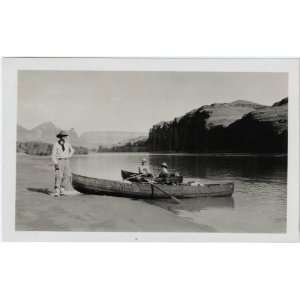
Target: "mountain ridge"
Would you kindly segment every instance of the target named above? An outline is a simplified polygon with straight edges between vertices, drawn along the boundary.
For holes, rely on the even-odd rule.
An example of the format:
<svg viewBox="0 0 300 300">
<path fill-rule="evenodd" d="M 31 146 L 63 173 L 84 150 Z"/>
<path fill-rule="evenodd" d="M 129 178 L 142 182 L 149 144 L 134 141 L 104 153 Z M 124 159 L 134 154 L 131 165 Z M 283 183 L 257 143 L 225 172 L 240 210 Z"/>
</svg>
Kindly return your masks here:
<svg viewBox="0 0 300 300">
<path fill-rule="evenodd" d="M 278 152 L 287 153 L 288 97 L 273 103 L 270 107 L 246 100 L 239 99 L 228 103 L 214 103 L 196 108 L 170 121 L 162 121 L 152 126 L 147 137 L 146 133 L 127 131 L 88 131 L 78 135 L 75 129 L 69 130 L 72 144 L 87 147 L 91 149 L 113 149 L 113 151 L 130 151 L 130 148 L 153 152 L 159 151 L 186 152 L 264 152 Z M 54 142 L 59 129 L 51 122 L 45 122 L 29 130 L 18 124 L 18 139 L 31 140 L 39 140 L 45 142 Z"/>
<path fill-rule="evenodd" d="M 119 143 L 124 143 L 129 140 L 142 136 L 146 136 L 146 133 L 141 132 L 123 131 L 91 131 L 85 132 L 79 135 L 74 128 L 67 130 L 70 137 L 72 144 L 76 146 L 84 146 L 90 148 L 97 148 L 101 145 L 106 147 L 109 146 L 113 146 Z M 35 126 L 31 129 L 28 129 L 21 125 L 17 123 L 17 141 L 22 142 L 37 141 L 48 143 L 54 143 L 56 140 L 56 135 L 61 129 L 52 122 L 44 122 Z"/>
<path fill-rule="evenodd" d="M 192 117 L 196 113 L 200 113 L 205 111 L 209 114 L 215 116 L 215 122 L 221 123 L 218 125 L 222 125 L 222 119 L 220 115 L 216 114 L 217 110 L 223 109 L 223 115 L 225 114 L 225 110 L 227 110 L 226 114 L 223 118 L 223 122 L 226 117 L 228 121 L 223 125 L 228 125 L 229 118 L 231 115 L 231 121 L 233 122 L 244 114 L 249 112 L 255 109 L 261 109 L 269 106 L 267 106 L 246 100 L 236 100 L 231 102 L 225 103 L 227 102 L 216 102 L 208 105 L 204 105 L 189 111 L 180 117 L 176 117 L 172 120 L 168 121 L 161 121 L 153 125 L 153 127 L 157 126 L 160 127 L 165 125 L 170 124 L 175 121 L 175 122 L 179 122 L 183 119 Z M 232 108 L 236 109 L 236 116 L 232 116 Z M 211 126 L 217 125 L 212 121 L 208 126 L 213 125 Z"/>
<path fill-rule="evenodd" d="M 242 100 L 238 100 L 228 103 L 215 103 L 208 105 L 204 105 L 170 121 L 154 124 L 150 130 L 149 137 L 146 143 L 149 151 L 202 152 L 237 152 L 235 151 L 247 152 L 247 143 L 253 143 L 248 147 L 251 151 L 258 152 L 264 151 L 271 152 L 272 150 L 280 152 L 286 152 L 287 146 L 287 108 L 288 98 L 284 98 L 270 106 L 261 105 L 253 102 Z M 243 140 L 242 147 L 239 143 L 239 139 Z"/>
</svg>

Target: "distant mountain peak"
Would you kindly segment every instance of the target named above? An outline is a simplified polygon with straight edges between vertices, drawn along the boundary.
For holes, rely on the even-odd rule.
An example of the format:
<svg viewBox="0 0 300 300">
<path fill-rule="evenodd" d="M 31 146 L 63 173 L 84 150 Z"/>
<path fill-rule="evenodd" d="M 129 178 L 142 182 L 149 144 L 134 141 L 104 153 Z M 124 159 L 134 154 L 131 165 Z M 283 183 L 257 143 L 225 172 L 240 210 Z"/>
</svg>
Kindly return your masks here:
<svg viewBox="0 0 300 300">
<path fill-rule="evenodd" d="M 96 148 L 100 145 L 108 146 L 112 146 L 118 143 L 124 143 L 141 137 L 145 137 L 146 133 L 142 132 L 120 131 L 95 131 L 85 132 L 79 137 L 74 127 L 70 129 L 65 129 L 68 133 L 70 137 L 72 144 L 76 146 L 86 146 L 92 148 Z M 39 141 L 43 142 L 52 143 L 56 140 L 56 135 L 61 129 L 51 122 L 49 121 L 38 125 L 32 129 L 29 130 L 18 124 L 17 131 L 17 141 Z"/>
<path fill-rule="evenodd" d="M 244 100 L 238 99 L 240 100 L 236 100 L 230 103 L 231 104 L 238 106 L 249 106 L 254 107 L 259 106 L 263 107 L 265 105 L 263 105 L 253 102 L 245 100 Z"/>
<path fill-rule="evenodd" d="M 283 98 L 283 99 L 279 101 L 274 103 L 273 106 L 274 107 L 278 106 L 282 106 L 288 104 L 288 97 L 287 97 Z"/>
<path fill-rule="evenodd" d="M 23 126 L 19 124 L 17 124 L 17 127 L 22 130 L 29 130 Z"/>
<path fill-rule="evenodd" d="M 50 121 L 46 122 L 44 122 L 39 125 L 38 125 L 32 129 L 50 128 L 53 129 L 57 129 L 57 127 Z"/>
</svg>

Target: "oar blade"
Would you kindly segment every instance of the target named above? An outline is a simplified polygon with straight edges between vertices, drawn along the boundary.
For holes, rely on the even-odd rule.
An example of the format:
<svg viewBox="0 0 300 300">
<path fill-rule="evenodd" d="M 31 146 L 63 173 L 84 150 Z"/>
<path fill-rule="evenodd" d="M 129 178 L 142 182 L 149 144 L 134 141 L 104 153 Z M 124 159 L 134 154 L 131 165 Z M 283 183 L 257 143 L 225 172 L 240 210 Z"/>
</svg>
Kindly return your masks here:
<svg viewBox="0 0 300 300">
<path fill-rule="evenodd" d="M 172 199 L 176 204 L 180 204 L 182 202 L 174 196 L 170 194 L 160 187 L 159 187 L 152 182 L 148 180 L 146 180 L 147 182 L 155 188 L 162 192 L 163 193 L 170 197 L 170 199 Z"/>
<path fill-rule="evenodd" d="M 173 196 L 171 196 L 171 198 L 176 204 L 180 204 L 182 202 L 180 200 Z"/>
</svg>

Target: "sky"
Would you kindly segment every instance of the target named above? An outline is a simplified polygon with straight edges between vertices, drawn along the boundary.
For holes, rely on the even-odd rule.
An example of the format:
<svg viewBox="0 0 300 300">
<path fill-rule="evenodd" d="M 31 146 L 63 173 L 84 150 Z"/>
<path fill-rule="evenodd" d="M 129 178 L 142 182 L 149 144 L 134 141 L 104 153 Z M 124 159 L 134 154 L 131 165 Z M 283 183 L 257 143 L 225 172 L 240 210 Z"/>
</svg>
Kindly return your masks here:
<svg viewBox="0 0 300 300">
<path fill-rule="evenodd" d="M 288 77 L 287 73 L 192 72 L 136 72 L 114 71 L 19 71 L 18 78 L 18 124 L 30 129 L 44 122 L 52 122 L 58 127 L 65 129 L 73 128 L 80 134 L 86 131 L 132 131 L 147 132 L 155 124 L 161 121 L 169 121 L 203 105 L 240 100 L 246 100 L 265 105 L 271 105 L 288 95 Z"/>
</svg>

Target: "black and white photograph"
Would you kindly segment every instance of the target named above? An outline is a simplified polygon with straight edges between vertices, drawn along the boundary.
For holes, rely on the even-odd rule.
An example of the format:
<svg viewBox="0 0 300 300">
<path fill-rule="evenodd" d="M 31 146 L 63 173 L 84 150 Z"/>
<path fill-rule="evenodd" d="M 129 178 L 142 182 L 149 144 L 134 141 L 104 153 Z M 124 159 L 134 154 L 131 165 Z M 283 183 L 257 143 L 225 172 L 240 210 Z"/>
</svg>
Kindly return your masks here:
<svg viewBox="0 0 300 300">
<path fill-rule="evenodd" d="M 200 61 L 204 68 L 177 70 L 173 68 L 159 70 L 146 68 L 95 69 L 41 68 L 19 69 L 17 73 L 15 141 L 16 180 L 15 185 L 14 230 L 18 232 L 142 233 L 273 234 L 285 235 L 288 230 L 288 194 L 289 118 L 291 111 L 291 77 L 288 70 L 272 71 L 269 65 L 256 71 L 251 64 L 262 65 L 259 60 L 253 61 L 244 59 L 250 66 L 249 70 L 237 68 L 243 61 L 228 60 L 235 71 L 218 70 L 218 60 L 214 61 L 215 71 L 205 71 L 206 60 Z M 286 61 L 274 61 L 279 66 Z"/>
<path fill-rule="evenodd" d="M 95 1 L 4 1 L 0 3 L 1 59 L 1 112 L 0 237 L 0 282 L 2 299 L 40 300 L 69 299 L 191 300 L 200 298 L 207 300 L 299 299 L 300 236 L 300 75 L 299 3 L 295 1 L 136 1 L 105 0 Z"/>
</svg>

